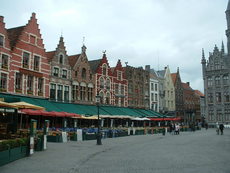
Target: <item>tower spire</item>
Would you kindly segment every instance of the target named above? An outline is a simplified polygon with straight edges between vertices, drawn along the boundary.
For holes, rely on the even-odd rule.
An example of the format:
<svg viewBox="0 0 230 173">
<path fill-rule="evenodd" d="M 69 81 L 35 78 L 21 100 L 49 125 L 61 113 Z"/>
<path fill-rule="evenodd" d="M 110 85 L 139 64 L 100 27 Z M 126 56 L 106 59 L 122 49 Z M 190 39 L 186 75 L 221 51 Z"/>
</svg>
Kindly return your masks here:
<svg viewBox="0 0 230 173">
<path fill-rule="evenodd" d="M 227 8 L 225 14 L 226 12 L 227 26 L 226 34 L 227 38 L 227 45 L 228 55 L 230 55 L 230 0 L 228 2 Z"/>
<path fill-rule="evenodd" d="M 222 41 L 221 52 L 224 53 L 225 53 L 223 39 Z"/>
<path fill-rule="evenodd" d="M 205 60 L 205 55 L 203 47 L 202 50 L 202 61 Z"/>
</svg>

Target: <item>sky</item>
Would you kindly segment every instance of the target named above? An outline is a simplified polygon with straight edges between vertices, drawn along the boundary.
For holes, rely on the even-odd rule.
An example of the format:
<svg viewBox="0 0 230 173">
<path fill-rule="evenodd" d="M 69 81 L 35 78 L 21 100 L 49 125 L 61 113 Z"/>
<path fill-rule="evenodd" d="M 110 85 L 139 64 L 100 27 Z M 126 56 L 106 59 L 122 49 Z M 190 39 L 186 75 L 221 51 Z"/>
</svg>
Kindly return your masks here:
<svg viewBox="0 0 230 173">
<path fill-rule="evenodd" d="M 156 70 L 163 70 L 165 66 L 169 66 L 171 73 L 175 73 L 179 67 L 181 78 L 183 82 L 190 82 L 190 86 L 203 92 L 203 84 L 201 62 L 202 48 L 204 48 L 207 59 L 209 52 L 213 51 L 215 44 L 220 47 L 223 40 L 227 51 L 225 31 L 227 26 L 225 13 L 227 6 L 228 0 L 114 0 L 41 0 L 37 1 L 27 0 L 1 0 L 0 15 L 4 16 L 4 20 L 7 28 L 15 27 L 25 25 L 31 16 L 32 12 L 35 12 L 44 42 L 46 51 L 51 51 L 56 49 L 60 36 L 63 35 L 68 55 L 79 54 L 83 43 L 86 44 L 88 60 L 100 59 L 105 49 L 111 67 L 115 66 L 119 58 L 124 66 L 126 61 L 131 66 L 137 67 L 149 65 Z"/>
</svg>

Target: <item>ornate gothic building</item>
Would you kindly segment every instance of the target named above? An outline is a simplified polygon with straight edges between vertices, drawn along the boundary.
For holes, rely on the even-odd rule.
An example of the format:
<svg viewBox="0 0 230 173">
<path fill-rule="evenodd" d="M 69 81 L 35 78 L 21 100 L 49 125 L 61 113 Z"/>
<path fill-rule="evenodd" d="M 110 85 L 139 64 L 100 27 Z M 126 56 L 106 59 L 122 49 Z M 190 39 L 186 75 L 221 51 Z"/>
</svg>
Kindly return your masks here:
<svg viewBox="0 0 230 173">
<path fill-rule="evenodd" d="M 227 24 L 226 37 L 227 35 L 227 46 L 228 52 L 226 53 L 224 49 L 224 45 L 223 42 L 220 51 L 216 45 L 213 52 L 209 54 L 208 61 L 205 57 L 204 50 L 202 52 L 202 60 L 201 60 L 203 75 L 204 84 L 205 102 L 205 108 L 206 120 L 209 124 L 213 124 L 219 122 L 230 123 L 230 83 L 229 79 L 230 71 L 230 2 L 229 0 L 228 5 L 226 12 Z"/>
</svg>

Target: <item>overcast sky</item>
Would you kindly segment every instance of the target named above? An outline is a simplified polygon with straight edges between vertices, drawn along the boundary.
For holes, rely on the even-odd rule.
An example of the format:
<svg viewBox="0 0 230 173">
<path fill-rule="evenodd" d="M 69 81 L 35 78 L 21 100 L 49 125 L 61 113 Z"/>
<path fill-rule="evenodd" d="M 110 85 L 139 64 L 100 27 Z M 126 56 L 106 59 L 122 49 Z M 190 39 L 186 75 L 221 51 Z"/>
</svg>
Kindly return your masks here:
<svg viewBox="0 0 230 173">
<path fill-rule="evenodd" d="M 192 88 L 201 90 L 203 93 L 203 84 L 201 66 L 201 51 L 204 47 L 207 59 L 208 53 L 212 51 L 216 43 L 219 48 L 223 39 L 226 47 L 226 38 L 225 34 L 226 26 L 226 19 L 225 12 L 228 0 L 40 0 L 36 1 L 28 0 L 13 1 L 5 0 L 1 0 L 0 15 L 5 16 L 4 20 L 7 28 L 15 27 L 25 25 L 30 17 L 32 12 L 35 12 L 44 42 L 46 50 L 50 51 L 55 49 L 62 32 L 67 50 L 68 55 L 77 54 L 81 52 L 81 47 L 83 43 L 83 37 L 85 37 L 85 43 L 89 60 L 97 59 L 101 58 L 103 50 L 106 50 L 107 56 L 109 60 L 110 66 L 114 66 L 119 58 L 125 66 L 125 62 L 132 66 L 144 66 L 148 64 L 153 68 L 157 70 L 162 70 L 165 66 L 169 65 L 171 73 L 175 72 L 179 66 L 181 77 L 183 82 L 190 82 Z"/>
</svg>

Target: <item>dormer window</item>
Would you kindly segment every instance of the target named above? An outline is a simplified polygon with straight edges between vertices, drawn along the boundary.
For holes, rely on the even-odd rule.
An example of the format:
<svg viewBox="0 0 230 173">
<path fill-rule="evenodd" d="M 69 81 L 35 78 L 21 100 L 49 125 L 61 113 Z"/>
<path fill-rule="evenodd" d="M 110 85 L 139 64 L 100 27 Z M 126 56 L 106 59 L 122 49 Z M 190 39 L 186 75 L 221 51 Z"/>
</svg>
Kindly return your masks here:
<svg viewBox="0 0 230 173">
<path fill-rule="evenodd" d="M 62 64 L 63 64 L 63 55 L 59 55 L 59 63 Z"/>
<path fill-rule="evenodd" d="M 4 45 L 4 36 L 0 35 L 0 47 L 3 47 Z"/>
<path fill-rule="evenodd" d="M 53 76 L 54 76 L 58 77 L 59 75 L 59 68 L 55 67 L 54 66 Z"/>
</svg>

